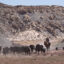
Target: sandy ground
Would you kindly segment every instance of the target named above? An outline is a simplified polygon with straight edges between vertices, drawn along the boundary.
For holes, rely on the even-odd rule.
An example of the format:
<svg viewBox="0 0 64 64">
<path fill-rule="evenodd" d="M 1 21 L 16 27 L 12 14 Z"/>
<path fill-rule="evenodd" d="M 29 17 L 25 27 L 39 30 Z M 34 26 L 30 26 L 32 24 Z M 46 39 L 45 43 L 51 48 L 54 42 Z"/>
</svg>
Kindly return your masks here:
<svg viewBox="0 0 64 64">
<path fill-rule="evenodd" d="M 52 53 L 55 55 L 52 55 L 52 56 L 49 54 L 45 56 L 41 54 L 39 56 L 38 54 L 26 55 L 18 54 L 20 55 L 15 54 L 17 55 L 10 54 L 6 55 L 7 56 L 0 54 L 0 64 L 64 64 L 64 54 L 59 55 L 57 54 L 56 55 L 54 53 L 57 53 L 57 52 Z"/>
</svg>

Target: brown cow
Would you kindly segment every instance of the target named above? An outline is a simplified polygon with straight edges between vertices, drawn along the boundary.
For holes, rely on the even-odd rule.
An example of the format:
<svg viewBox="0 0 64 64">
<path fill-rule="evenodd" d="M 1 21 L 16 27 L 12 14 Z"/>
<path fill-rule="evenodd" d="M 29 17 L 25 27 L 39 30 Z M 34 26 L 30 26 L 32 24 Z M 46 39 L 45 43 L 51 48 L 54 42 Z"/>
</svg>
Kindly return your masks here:
<svg viewBox="0 0 64 64">
<path fill-rule="evenodd" d="M 51 43 L 49 42 L 49 38 L 46 38 L 46 41 L 44 41 L 44 44 L 47 49 L 47 52 L 49 50 Z"/>
</svg>

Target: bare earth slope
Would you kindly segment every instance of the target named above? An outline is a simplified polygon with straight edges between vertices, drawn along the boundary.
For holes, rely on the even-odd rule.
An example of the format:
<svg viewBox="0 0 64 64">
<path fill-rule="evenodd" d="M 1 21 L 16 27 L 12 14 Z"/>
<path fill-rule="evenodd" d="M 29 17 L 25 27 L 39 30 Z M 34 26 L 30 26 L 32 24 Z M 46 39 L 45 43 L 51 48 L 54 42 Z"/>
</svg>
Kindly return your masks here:
<svg viewBox="0 0 64 64">
<path fill-rule="evenodd" d="M 45 56 L 41 55 L 37 56 L 39 55 L 33 56 L 26 56 L 18 55 L 20 56 L 10 55 L 12 56 L 8 55 L 6 56 L 0 56 L 0 63 L 3 64 L 64 64 L 64 55 L 58 56 Z M 3 59 L 3 63 L 2 61 Z"/>
<path fill-rule="evenodd" d="M 34 43 L 38 41 L 39 42 L 37 43 L 42 42 L 44 41 L 46 37 L 49 37 L 51 42 L 56 42 L 54 43 L 61 42 L 64 38 L 64 7 L 60 6 L 11 6 L 4 4 L 0 3 L 0 33 L 4 35 L 5 35 L 5 37 L 11 41 L 13 41 L 19 43 L 19 42 L 23 44 L 23 43 L 27 43 L 29 41 L 30 43 L 28 44 L 32 43 Z"/>
</svg>

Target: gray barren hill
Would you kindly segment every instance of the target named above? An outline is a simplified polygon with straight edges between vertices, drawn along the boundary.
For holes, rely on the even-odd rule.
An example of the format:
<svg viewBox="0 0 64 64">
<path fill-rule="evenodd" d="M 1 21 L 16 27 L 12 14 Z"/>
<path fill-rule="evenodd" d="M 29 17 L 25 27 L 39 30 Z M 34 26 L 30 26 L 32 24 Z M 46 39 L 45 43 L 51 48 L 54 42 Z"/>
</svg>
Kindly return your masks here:
<svg viewBox="0 0 64 64">
<path fill-rule="evenodd" d="M 46 37 L 49 37 L 51 42 L 53 43 L 53 45 L 57 43 L 62 41 L 64 38 L 64 7 L 60 6 L 54 6 L 56 5 L 50 6 L 12 6 L 0 3 L 0 33 L 6 35 L 5 37 L 10 41 L 14 41 L 16 43 L 26 44 L 30 44 L 41 43 L 41 45 L 44 41 Z"/>
</svg>

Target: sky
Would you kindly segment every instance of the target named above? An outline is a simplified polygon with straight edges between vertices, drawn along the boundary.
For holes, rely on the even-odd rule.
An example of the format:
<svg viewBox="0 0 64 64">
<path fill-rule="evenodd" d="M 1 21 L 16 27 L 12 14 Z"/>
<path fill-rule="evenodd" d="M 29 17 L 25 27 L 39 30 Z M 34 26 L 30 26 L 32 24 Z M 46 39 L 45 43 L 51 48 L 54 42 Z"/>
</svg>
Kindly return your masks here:
<svg viewBox="0 0 64 64">
<path fill-rule="evenodd" d="M 10 5 L 28 5 L 26 6 L 31 5 L 55 5 L 64 6 L 64 0 L 0 0 L 0 3 L 2 3 Z"/>
</svg>

